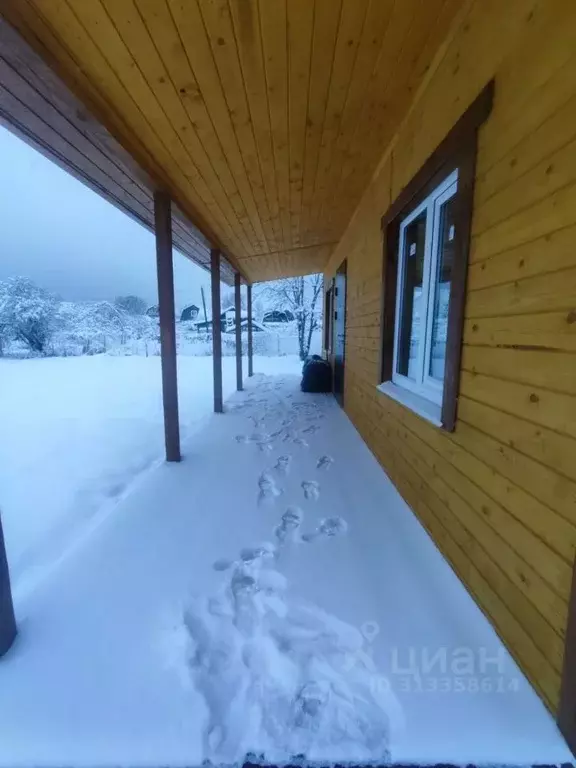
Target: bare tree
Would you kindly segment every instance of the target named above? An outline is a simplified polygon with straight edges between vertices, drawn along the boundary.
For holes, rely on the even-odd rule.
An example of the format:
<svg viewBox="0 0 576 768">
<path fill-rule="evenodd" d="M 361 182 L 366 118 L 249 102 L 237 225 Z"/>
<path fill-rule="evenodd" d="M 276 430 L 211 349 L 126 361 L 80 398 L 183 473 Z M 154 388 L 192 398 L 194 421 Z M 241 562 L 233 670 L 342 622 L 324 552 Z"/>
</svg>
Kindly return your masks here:
<svg viewBox="0 0 576 768">
<path fill-rule="evenodd" d="M 262 286 L 257 296 L 265 298 L 272 308 L 278 310 L 291 310 L 296 320 L 300 359 L 305 360 L 309 354 L 313 332 L 320 327 L 317 307 L 323 284 L 323 274 L 317 274 L 305 277 L 285 278 Z"/>
</svg>

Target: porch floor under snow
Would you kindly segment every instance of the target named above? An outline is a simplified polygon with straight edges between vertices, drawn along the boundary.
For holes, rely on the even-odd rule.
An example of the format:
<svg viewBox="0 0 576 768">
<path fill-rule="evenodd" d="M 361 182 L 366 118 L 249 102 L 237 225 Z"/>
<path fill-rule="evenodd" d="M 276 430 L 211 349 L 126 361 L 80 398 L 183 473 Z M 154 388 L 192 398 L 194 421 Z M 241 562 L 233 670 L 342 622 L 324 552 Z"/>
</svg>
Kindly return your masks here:
<svg viewBox="0 0 576 768">
<path fill-rule="evenodd" d="M 273 761 L 304 753 L 309 760 L 526 764 L 568 762 L 572 758 L 553 721 L 476 606 L 331 396 L 300 394 L 297 376 L 256 377 L 228 402 L 227 413 L 210 418 L 205 428 L 185 443 L 183 463 L 152 469 L 102 522 L 57 565 L 41 586 L 17 605 L 20 635 L 12 651 L 0 662 L 0 766 L 199 766 L 205 758 L 232 762 L 251 749 Z M 268 540 L 275 548 L 268 558 L 244 552 L 245 565 L 238 565 L 241 550 Z M 287 508 L 296 506 L 304 516 L 298 526 L 298 510 L 280 522 Z M 207 734 L 210 712 L 214 728 Z"/>
</svg>

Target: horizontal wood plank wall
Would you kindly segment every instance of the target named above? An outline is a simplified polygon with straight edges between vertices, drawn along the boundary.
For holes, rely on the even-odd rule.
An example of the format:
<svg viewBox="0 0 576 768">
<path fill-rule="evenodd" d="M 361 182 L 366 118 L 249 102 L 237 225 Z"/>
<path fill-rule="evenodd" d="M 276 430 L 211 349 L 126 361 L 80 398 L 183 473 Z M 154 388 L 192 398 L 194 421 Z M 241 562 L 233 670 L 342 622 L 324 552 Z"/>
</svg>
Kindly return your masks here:
<svg viewBox="0 0 576 768">
<path fill-rule="evenodd" d="M 326 270 L 327 279 L 345 257 L 348 261 L 346 410 L 365 440 L 489 618 L 551 711 L 557 711 L 572 569 L 576 546 L 576 53 L 576 5 L 562 0 L 474 0 L 453 26 L 411 108 L 388 148 Z M 381 308 L 382 244 L 379 219 L 490 78 L 497 78 L 494 111 L 480 133 L 458 416 L 455 433 L 444 433 L 377 391 Z"/>
</svg>

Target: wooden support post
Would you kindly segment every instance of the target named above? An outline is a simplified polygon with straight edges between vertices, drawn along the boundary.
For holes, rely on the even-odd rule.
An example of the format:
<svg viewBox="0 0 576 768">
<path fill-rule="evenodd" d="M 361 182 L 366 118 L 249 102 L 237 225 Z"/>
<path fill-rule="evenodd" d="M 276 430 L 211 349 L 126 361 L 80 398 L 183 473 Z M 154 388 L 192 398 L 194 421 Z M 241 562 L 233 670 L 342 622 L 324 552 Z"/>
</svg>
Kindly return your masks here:
<svg viewBox="0 0 576 768">
<path fill-rule="evenodd" d="M 157 191 L 154 195 L 154 203 L 159 310 L 162 380 L 164 416 L 166 460 L 170 462 L 177 462 L 181 460 L 180 445 L 178 402 L 174 286 L 172 243 L 171 204 L 169 196 L 163 192 Z"/>
<path fill-rule="evenodd" d="M 222 347 L 221 324 L 220 268 L 220 249 L 211 249 L 211 289 L 212 311 L 213 367 L 214 401 L 214 411 L 217 413 L 223 413 L 222 370 Z"/>
<path fill-rule="evenodd" d="M 248 376 L 253 377 L 253 331 L 252 324 L 253 320 L 252 303 L 252 286 L 250 283 L 247 287 L 247 309 L 248 331 Z"/>
<path fill-rule="evenodd" d="M 242 349 L 241 306 L 241 273 L 235 272 L 235 328 L 236 352 L 236 368 L 237 390 L 242 392 L 243 388 L 242 363 Z"/>
<path fill-rule="evenodd" d="M 13 643 L 17 633 L 11 590 L 10 580 L 1 520 L 0 516 L 0 658 L 9 650 Z"/>
</svg>

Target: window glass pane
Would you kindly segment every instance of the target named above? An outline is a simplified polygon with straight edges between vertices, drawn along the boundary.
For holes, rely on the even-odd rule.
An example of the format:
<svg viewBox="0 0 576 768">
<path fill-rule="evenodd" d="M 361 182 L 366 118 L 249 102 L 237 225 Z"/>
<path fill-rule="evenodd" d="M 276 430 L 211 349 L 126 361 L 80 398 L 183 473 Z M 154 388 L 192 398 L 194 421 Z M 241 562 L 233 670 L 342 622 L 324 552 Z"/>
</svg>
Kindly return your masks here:
<svg viewBox="0 0 576 768">
<path fill-rule="evenodd" d="M 397 355 L 397 372 L 414 380 L 419 378 L 417 368 L 419 349 L 422 342 L 421 336 L 423 325 L 424 300 L 422 294 L 424 270 L 425 241 L 426 227 L 426 212 L 424 211 L 404 229 L 404 267 L 400 313 L 400 331 Z"/>
<path fill-rule="evenodd" d="M 434 302 L 430 350 L 429 376 L 442 381 L 444 375 L 446 352 L 447 329 L 450 289 L 453 265 L 455 228 L 454 213 L 455 197 L 452 197 L 441 206 L 439 212 L 439 247 L 434 284 Z"/>
</svg>

